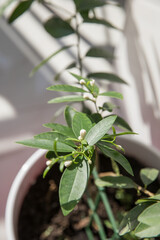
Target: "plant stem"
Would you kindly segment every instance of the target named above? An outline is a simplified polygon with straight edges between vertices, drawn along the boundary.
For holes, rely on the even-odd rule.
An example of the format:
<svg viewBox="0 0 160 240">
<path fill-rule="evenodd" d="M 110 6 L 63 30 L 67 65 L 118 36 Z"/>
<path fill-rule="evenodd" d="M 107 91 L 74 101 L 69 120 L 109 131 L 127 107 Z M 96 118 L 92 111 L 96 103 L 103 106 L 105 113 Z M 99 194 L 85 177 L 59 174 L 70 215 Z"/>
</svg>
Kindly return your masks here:
<svg viewBox="0 0 160 240">
<path fill-rule="evenodd" d="M 142 192 L 148 196 L 151 197 L 155 195 L 155 194 L 142 187 L 138 185 L 138 190 Z"/>
<path fill-rule="evenodd" d="M 82 76 L 83 71 L 82 60 L 80 50 L 80 43 L 81 37 L 79 32 L 79 28 L 80 24 L 78 22 L 78 15 L 77 17 L 78 13 L 76 12 L 75 16 L 76 16 L 75 20 L 76 18 L 76 28 L 77 42 L 77 58 L 79 67 L 80 75 Z"/>
<path fill-rule="evenodd" d="M 94 208 L 95 210 L 95 206 L 93 200 L 88 196 L 87 198 L 88 204 L 90 208 L 93 212 L 93 216 L 94 220 L 98 227 L 100 238 L 101 240 L 105 240 L 107 239 L 106 236 L 103 226 L 98 215 L 95 211 Z"/>
<path fill-rule="evenodd" d="M 98 187 L 98 189 L 99 193 L 104 205 L 106 211 L 108 215 L 108 217 L 112 225 L 113 229 L 114 232 L 117 239 L 120 239 L 118 234 L 118 230 L 115 218 L 114 217 L 110 204 L 108 200 L 108 198 L 105 192 L 104 193 L 104 188 L 102 187 Z M 95 180 L 98 178 L 98 174 L 95 168 L 93 170 L 93 176 Z"/>
</svg>

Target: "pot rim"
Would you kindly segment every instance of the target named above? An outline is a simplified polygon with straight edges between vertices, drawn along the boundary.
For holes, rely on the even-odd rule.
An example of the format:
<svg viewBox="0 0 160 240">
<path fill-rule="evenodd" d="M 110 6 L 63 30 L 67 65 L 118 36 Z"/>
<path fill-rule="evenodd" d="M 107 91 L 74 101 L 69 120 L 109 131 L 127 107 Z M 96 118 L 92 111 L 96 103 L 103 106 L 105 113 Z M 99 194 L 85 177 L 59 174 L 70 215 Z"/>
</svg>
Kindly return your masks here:
<svg viewBox="0 0 160 240">
<path fill-rule="evenodd" d="M 5 214 L 5 221 L 6 235 L 8 240 L 16 240 L 15 226 L 18 223 L 14 220 L 15 212 L 15 206 L 17 199 L 17 195 L 24 179 L 25 177 L 29 172 L 32 167 L 38 160 L 40 158 L 46 153 L 46 150 L 42 149 L 37 149 L 31 156 L 22 166 L 20 169 L 13 182 L 10 189 L 7 200 Z"/>
</svg>

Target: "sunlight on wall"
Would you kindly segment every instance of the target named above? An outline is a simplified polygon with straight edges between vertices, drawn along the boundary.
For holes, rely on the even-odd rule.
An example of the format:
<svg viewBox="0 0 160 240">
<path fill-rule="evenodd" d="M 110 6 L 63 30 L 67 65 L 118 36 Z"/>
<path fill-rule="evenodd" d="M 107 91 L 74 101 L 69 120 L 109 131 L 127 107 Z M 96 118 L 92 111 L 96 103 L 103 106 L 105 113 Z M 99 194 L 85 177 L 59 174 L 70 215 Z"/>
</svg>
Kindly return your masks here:
<svg viewBox="0 0 160 240">
<path fill-rule="evenodd" d="M 0 121 L 8 120 L 10 119 L 14 119 L 16 116 L 16 111 L 9 101 L 2 96 L 0 94 Z"/>
</svg>

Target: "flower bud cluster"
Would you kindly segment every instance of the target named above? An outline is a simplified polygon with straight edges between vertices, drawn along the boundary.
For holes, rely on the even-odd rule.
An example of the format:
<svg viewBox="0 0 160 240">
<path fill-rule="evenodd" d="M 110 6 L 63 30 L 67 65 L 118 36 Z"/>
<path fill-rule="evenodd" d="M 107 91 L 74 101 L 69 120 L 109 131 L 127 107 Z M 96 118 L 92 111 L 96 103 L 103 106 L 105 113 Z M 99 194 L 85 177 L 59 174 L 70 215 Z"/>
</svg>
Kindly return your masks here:
<svg viewBox="0 0 160 240">
<path fill-rule="evenodd" d="M 85 129 L 81 129 L 80 132 L 80 136 L 78 138 L 80 141 L 84 139 L 86 135 L 86 130 Z"/>
</svg>

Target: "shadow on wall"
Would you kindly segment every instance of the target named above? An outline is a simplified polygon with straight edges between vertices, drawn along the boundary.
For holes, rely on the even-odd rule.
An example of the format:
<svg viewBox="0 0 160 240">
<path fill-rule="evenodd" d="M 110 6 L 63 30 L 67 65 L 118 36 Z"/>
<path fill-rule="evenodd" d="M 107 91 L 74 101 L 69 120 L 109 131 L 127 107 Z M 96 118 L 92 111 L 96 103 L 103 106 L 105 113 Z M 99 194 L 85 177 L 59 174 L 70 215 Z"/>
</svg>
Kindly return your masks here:
<svg viewBox="0 0 160 240">
<path fill-rule="evenodd" d="M 131 1 L 127 4 L 126 13 L 126 22 L 124 32 L 126 43 L 126 51 L 128 63 L 128 70 L 130 73 L 132 79 L 133 77 L 133 84 L 136 90 L 137 95 L 138 99 L 134 99 L 134 95 L 129 97 L 132 97 L 132 105 L 128 107 L 132 108 L 136 101 L 138 110 L 137 112 L 141 114 L 142 126 L 143 128 L 143 123 L 149 128 L 150 142 L 159 149 L 160 147 L 160 96 L 160 56 L 158 56 L 158 49 L 160 50 L 159 40 L 160 35 L 158 31 L 157 20 L 158 18 L 160 22 L 160 5 L 156 7 L 156 3 L 149 3 L 149 1 L 142 1 Z M 138 117 L 135 112 L 134 118 Z M 146 129 L 141 129 L 143 133 Z"/>
</svg>

